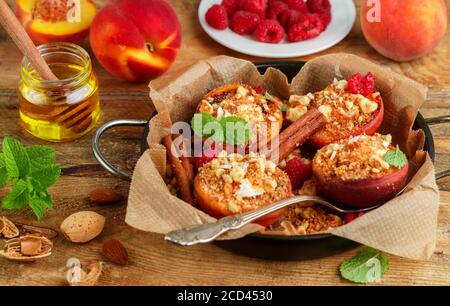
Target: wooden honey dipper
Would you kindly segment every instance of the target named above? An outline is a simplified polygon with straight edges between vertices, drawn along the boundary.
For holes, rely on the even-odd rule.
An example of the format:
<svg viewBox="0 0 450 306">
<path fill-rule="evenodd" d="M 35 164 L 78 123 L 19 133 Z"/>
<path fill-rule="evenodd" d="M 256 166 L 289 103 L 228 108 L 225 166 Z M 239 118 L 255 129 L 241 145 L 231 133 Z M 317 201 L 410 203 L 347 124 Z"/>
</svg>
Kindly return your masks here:
<svg viewBox="0 0 450 306">
<path fill-rule="evenodd" d="M 42 79 L 50 81 L 57 81 L 58 78 L 52 71 L 45 60 L 40 53 L 25 30 L 8 5 L 4 0 L 0 0 L 0 23 L 22 53 L 30 62 Z M 88 127 L 92 121 L 91 114 L 95 107 L 89 99 L 81 104 L 70 106 L 58 107 L 53 111 L 47 115 L 42 116 L 43 119 L 54 121 L 68 129 L 72 128 L 74 131 L 79 133 Z"/>
</svg>

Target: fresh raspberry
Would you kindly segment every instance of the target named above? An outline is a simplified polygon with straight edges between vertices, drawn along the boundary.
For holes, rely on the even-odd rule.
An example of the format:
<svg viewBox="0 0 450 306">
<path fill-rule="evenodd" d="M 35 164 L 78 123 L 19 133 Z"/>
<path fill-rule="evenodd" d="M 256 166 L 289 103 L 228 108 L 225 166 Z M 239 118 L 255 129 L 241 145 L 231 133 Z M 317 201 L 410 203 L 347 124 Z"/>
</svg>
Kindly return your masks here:
<svg viewBox="0 0 450 306">
<path fill-rule="evenodd" d="M 332 17 L 331 12 L 327 12 L 325 13 L 319 14 L 319 18 L 320 18 L 323 24 L 324 28 L 324 30 L 326 29 L 331 21 Z"/>
<path fill-rule="evenodd" d="M 369 72 L 369 74 L 368 72 L 364 78 L 363 77 L 362 94 L 365 96 L 367 96 L 371 94 L 375 91 L 375 77 L 373 73 Z"/>
<path fill-rule="evenodd" d="M 254 34 L 256 39 L 259 41 L 269 43 L 278 43 L 284 38 L 285 34 L 285 32 L 283 28 L 278 22 L 278 21 L 272 19 L 268 19 L 263 21 L 257 26 L 257 27 Z"/>
<path fill-rule="evenodd" d="M 275 1 L 270 4 L 266 13 L 266 18 L 269 19 L 277 19 L 278 15 L 287 10 L 288 10 L 288 5 L 285 3 L 281 1 Z"/>
<path fill-rule="evenodd" d="M 285 0 L 290 9 L 300 11 L 298 12 L 307 13 L 308 11 L 308 9 L 306 3 L 302 0 Z"/>
<path fill-rule="evenodd" d="M 240 0 L 239 5 L 240 9 L 243 10 L 250 12 L 255 13 L 261 16 L 263 16 L 265 12 L 267 4 L 267 0 Z"/>
<path fill-rule="evenodd" d="M 306 159 L 303 159 L 299 156 L 295 156 L 286 163 L 285 171 L 290 179 L 293 190 L 300 189 L 303 185 L 305 181 L 311 179 L 312 175 L 312 162 Z"/>
<path fill-rule="evenodd" d="M 204 151 L 200 157 L 194 157 L 193 161 L 194 167 L 196 170 L 196 171 L 200 168 L 205 164 L 209 162 L 219 155 L 220 152 L 218 150 L 211 148 L 209 149 Z"/>
<path fill-rule="evenodd" d="M 278 20 L 283 27 L 284 27 L 286 32 L 288 32 L 289 28 L 300 21 L 304 15 L 300 12 L 295 10 L 288 10 L 283 12 L 278 16 Z"/>
<path fill-rule="evenodd" d="M 357 73 L 347 79 L 347 92 L 354 94 L 361 94 L 362 92 L 362 77 L 360 73 Z"/>
<path fill-rule="evenodd" d="M 320 19 L 317 14 L 311 14 L 309 15 L 304 15 L 301 21 L 295 24 L 289 28 L 288 33 L 288 40 L 291 42 L 295 42 L 307 40 L 318 36 L 324 31 L 324 27 Z"/>
<path fill-rule="evenodd" d="M 222 6 L 217 4 L 215 4 L 207 10 L 206 15 L 205 13 L 205 18 L 208 24 L 214 28 L 221 30 L 226 29 L 228 26 L 228 18 L 226 9 Z"/>
<path fill-rule="evenodd" d="M 222 0 L 222 1 L 221 5 L 225 8 L 228 14 L 228 17 L 231 17 L 239 8 L 239 0 Z"/>
<path fill-rule="evenodd" d="M 357 73 L 350 77 L 347 81 L 348 83 L 346 91 L 349 92 L 353 94 L 361 94 L 365 96 L 369 95 L 375 91 L 375 77 L 373 73 L 369 72 L 363 78 L 360 73 Z"/>
<path fill-rule="evenodd" d="M 232 31 L 233 31 L 238 34 L 243 35 L 248 34 L 252 34 L 260 22 L 260 18 L 258 14 L 253 13 L 245 11 L 237 11 L 233 16 L 230 23 L 231 23 L 230 27 Z"/>
<path fill-rule="evenodd" d="M 353 214 L 346 214 L 344 218 L 344 223 L 347 224 L 364 215 L 366 213 L 362 212 L 359 212 L 361 213 Z"/>
<path fill-rule="evenodd" d="M 316 13 L 320 14 L 328 12 L 330 12 L 331 8 L 331 4 L 330 4 L 329 0 L 308 0 L 307 3 L 308 10 L 312 13 Z"/>
</svg>

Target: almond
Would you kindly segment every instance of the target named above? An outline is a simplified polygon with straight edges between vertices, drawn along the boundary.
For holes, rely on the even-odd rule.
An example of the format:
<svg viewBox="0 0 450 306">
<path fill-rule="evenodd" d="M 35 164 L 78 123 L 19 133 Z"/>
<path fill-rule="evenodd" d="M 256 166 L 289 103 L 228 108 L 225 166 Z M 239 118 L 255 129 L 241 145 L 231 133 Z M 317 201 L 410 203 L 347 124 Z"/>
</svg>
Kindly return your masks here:
<svg viewBox="0 0 450 306">
<path fill-rule="evenodd" d="M 105 240 L 103 244 L 103 256 L 112 262 L 119 265 L 126 265 L 128 262 L 128 253 L 126 249 L 123 245 L 119 240 L 112 239 L 106 240 Z"/>
<path fill-rule="evenodd" d="M 114 191 L 110 189 L 104 188 L 98 188 L 93 190 L 92 190 L 90 194 L 90 201 L 93 203 L 103 205 L 114 204 L 119 202 L 123 200 L 123 196 Z"/>
<path fill-rule="evenodd" d="M 102 231 L 104 227 L 105 223 L 105 217 L 95 212 L 91 211 L 81 211 L 71 215 L 65 219 L 62 223 L 60 227 L 61 231 L 66 238 L 70 241 L 76 243 L 84 243 L 89 241 L 93 239 L 99 235 Z"/>
</svg>

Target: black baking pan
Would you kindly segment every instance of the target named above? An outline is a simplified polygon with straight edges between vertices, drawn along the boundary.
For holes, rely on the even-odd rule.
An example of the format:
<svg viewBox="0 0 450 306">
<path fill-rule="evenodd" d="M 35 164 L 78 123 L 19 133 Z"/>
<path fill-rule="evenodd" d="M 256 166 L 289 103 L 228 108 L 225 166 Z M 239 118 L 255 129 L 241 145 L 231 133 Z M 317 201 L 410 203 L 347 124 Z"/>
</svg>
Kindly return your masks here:
<svg viewBox="0 0 450 306">
<path fill-rule="evenodd" d="M 107 130 L 113 127 L 120 126 L 143 126 L 144 130 L 141 143 L 141 154 L 148 149 L 147 138 L 149 126 L 148 121 L 136 120 L 114 120 L 106 123 L 99 128 L 96 132 L 92 142 L 93 151 L 98 161 L 106 170 L 115 175 L 124 179 L 130 180 L 131 176 L 117 169 L 106 160 L 101 153 L 99 147 L 99 141 L 102 134 Z M 435 148 L 432 134 L 429 125 L 446 122 L 450 122 L 450 116 L 446 116 L 426 119 L 419 113 L 416 118 L 413 127 L 414 130 L 423 130 L 425 134 L 425 141 L 424 150 L 427 151 L 433 161 L 435 158 Z M 282 71 L 288 77 L 289 82 L 296 76 L 305 63 L 301 61 L 270 61 L 268 62 L 257 62 L 255 64 L 261 74 L 264 74 L 267 68 L 272 67 Z M 317 234 L 298 236 L 279 236 L 255 234 L 251 237 L 282 241 L 289 241 L 296 240 L 309 241 L 322 240 L 325 238 L 337 238 L 329 234 Z M 437 175 L 437 179 L 450 175 L 450 171 L 446 171 Z M 327 247 L 340 244 L 331 242 Z M 233 243 L 228 246 L 233 246 Z"/>
</svg>

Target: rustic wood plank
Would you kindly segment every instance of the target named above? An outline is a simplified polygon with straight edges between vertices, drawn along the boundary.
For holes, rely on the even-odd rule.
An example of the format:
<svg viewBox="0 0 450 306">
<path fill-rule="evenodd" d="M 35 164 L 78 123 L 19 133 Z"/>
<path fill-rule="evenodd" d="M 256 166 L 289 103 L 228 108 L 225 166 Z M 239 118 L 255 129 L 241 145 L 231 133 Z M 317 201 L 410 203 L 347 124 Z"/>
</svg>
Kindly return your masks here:
<svg viewBox="0 0 450 306">
<path fill-rule="evenodd" d="M 63 168 L 63 176 L 51 190 L 55 201 L 55 206 L 40 224 L 56 228 L 67 215 L 80 210 L 94 210 L 106 216 L 107 224 L 101 236 L 88 244 L 74 245 L 59 237 L 55 240 L 55 252 L 51 257 L 32 264 L 17 264 L 0 258 L 0 284 L 19 285 L 65 285 L 66 260 L 73 256 L 84 260 L 100 258 L 101 243 L 104 239 L 111 238 L 122 240 L 130 252 L 130 264 L 124 268 L 107 263 L 99 285 L 121 285 L 125 284 L 146 285 L 250 285 L 340 285 L 349 283 L 340 279 L 337 272 L 340 262 L 356 253 L 357 249 L 347 244 L 330 242 L 325 246 L 306 244 L 269 244 L 263 241 L 247 239 L 244 248 L 242 241 L 224 242 L 186 248 L 175 246 L 164 241 L 161 235 L 140 232 L 124 224 L 125 203 L 107 207 L 92 206 L 88 200 L 89 191 L 97 187 L 111 187 L 126 196 L 129 184 L 110 175 L 98 165 L 90 149 L 91 135 L 73 142 L 53 145 L 57 151 L 57 157 Z M 431 55 L 410 63 L 395 63 L 379 56 L 365 41 L 357 23 L 349 36 L 338 45 L 319 54 L 338 52 L 349 52 L 366 57 L 425 84 L 430 88 L 429 99 L 421 111 L 426 118 L 450 113 L 450 30 L 442 43 Z M 438 183 L 445 191 L 441 192 L 441 206 L 438 224 L 438 241 L 435 255 L 428 261 L 413 261 L 391 256 L 390 270 L 383 279 L 382 285 L 450 284 L 450 178 Z M 94 67 L 100 78 L 103 116 L 101 122 L 121 118 L 147 119 L 153 111 L 148 102 L 147 84 L 132 84 L 118 80 L 110 76 L 94 61 Z M 23 133 L 18 124 L 16 87 L 21 56 L 4 32 L 0 29 L 0 68 L 2 75 L 0 86 L 0 137 L 11 135 L 19 138 L 26 144 L 43 144 L 46 143 Z M 243 55 L 226 49 L 209 38 L 201 29 L 197 19 L 198 0 L 169 0 L 180 17 L 183 30 L 183 48 L 172 70 L 182 69 L 200 59 L 220 53 L 252 60 L 264 60 Z M 131 171 L 138 156 L 141 130 L 134 128 L 124 128 L 106 133 L 102 142 L 102 146 L 107 157 L 124 171 Z M 450 125 L 440 125 L 432 128 L 436 144 L 436 167 L 439 172 L 450 166 Z M 24 222 L 35 222 L 29 211 L 6 213 L 12 220 Z M 326 246 L 330 257 L 319 258 L 317 253 Z M 318 55 L 312 55 L 298 59 L 307 60 Z M 0 190 L 1 199 L 8 190 Z M 105 0 L 96 1 L 100 6 Z"/>
</svg>

